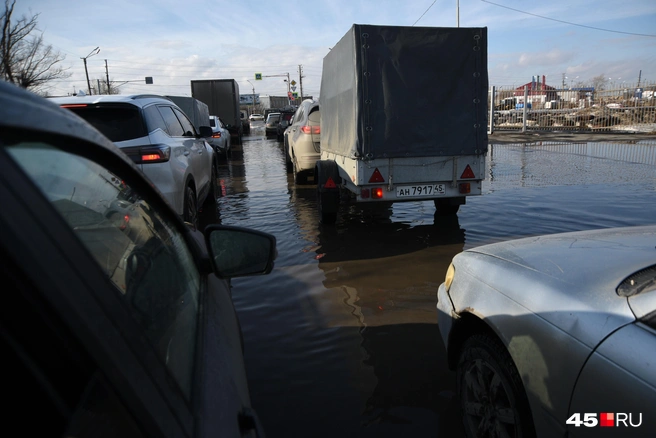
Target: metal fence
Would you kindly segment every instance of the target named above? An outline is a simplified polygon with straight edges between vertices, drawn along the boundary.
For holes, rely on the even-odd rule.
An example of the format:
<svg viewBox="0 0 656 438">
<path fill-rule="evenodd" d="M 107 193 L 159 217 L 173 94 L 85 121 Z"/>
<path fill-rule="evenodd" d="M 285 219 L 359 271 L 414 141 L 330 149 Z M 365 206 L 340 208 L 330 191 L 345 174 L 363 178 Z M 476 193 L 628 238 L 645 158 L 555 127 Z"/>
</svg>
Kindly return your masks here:
<svg viewBox="0 0 656 438">
<path fill-rule="evenodd" d="M 488 131 L 515 130 L 527 131 L 538 130 L 601 132 L 605 131 L 620 132 L 633 132 L 656 133 L 656 83 L 647 83 L 640 86 L 626 86 L 612 88 L 596 89 L 592 87 L 568 88 L 557 89 L 549 86 L 535 89 L 528 87 L 492 87 L 489 92 Z"/>
</svg>

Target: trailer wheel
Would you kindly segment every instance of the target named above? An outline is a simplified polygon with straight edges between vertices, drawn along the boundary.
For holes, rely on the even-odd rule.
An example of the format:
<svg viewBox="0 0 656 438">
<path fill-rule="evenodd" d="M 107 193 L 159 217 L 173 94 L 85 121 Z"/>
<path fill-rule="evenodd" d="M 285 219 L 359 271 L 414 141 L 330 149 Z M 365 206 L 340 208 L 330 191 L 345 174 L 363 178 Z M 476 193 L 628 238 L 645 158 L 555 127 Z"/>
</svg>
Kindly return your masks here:
<svg viewBox="0 0 656 438">
<path fill-rule="evenodd" d="M 440 216 L 444 216 L 453 215 L 457 214 L 460 206 L 459 204 L 452 204 L 449 199 L 435 199 L 434 202 L 436 209 L 436 214 Z"/>
</svg>

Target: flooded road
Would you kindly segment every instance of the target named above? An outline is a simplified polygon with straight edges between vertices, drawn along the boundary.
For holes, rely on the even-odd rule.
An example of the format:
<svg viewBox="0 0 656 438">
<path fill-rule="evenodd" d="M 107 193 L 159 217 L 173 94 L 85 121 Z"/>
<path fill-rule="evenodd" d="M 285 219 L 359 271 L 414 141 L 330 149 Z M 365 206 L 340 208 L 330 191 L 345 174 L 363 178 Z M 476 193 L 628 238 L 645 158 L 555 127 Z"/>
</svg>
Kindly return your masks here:
<svg viewBox="0 0 656 438">
<path fill-rule="evenodd" d="M 263 125 L 258 123 L 229 160 L 222 163 L 219 176 L 222 186 L 218 219 L 222 224 L 251 227 L 276 235 L 279 254 L 274 271 L 268 276 L 233 280 L 233 296 L 244 334 L 245 356 L 253 404 L 269 437 L 394 437 L 398 436 L 455 437 L 463 435 L 455 391 L 455 374 L 448 370 L 436 322 L 436 291 L 453 256 L 464 249 L 493 242 L 532 235 L 608 227 L 656 223 L 656 142 L 629 144 L 575 144 L 491 145 L 487 160 L 487 173 L 482 196 L 469 198 L 456 217 L 436 218 L 432 201 L 394 204 L 390 209 L 373 213 L 354 206 L 340 212 L 336 225 L 323 227 L 317 221 L 315 186 L 296 187 L 286 170 L 281 144 L 264 136 Z"/>
</svg>

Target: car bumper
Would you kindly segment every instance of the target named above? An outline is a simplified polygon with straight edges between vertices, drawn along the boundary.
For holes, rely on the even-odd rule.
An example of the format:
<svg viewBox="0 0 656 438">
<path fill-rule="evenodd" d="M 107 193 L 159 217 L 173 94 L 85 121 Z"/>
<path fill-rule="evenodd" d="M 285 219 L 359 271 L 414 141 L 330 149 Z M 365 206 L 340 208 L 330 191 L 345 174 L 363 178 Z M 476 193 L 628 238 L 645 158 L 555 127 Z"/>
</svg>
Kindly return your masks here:
<svg viewBox="0 0 656 438">
<path fill-rule="evenodd" d="M 314 171 L 317 162 L 320 158 L 320 153 L 315 155 L 304 155 L 300 157 L 296 157 L 297 163 L 297 167 L 298 171 Z"/>
<path fill-rule="evenodd" d="M 166 163 L 159 163 L 143 164 L 142 169 L 143 173 L 161 193 L 178 215 L 182 215 L 183 211 L 183 200 L 182 191 L 183 181 L 179 177 L 181 173 L 173 171 L 170 161 Z"/>
<path fill-rule="evenodd" d="M 444 283 L 443 283 L 438 287 L 437 300 L 437 321 L 441 337 L 445 347 L 448 351 L 448 343 L 449 335 L 453 325 L 455 312 L 454 308 L 446 290 Z"/>
</svg>

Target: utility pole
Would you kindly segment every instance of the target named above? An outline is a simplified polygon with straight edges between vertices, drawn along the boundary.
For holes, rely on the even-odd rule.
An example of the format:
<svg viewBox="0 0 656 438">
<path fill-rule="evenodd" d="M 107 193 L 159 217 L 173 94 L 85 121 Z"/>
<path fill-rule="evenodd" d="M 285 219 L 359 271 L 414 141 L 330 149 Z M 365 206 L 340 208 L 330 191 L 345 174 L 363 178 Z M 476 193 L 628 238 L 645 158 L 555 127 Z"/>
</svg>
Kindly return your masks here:
<svg viewBox="0 0 656 438">
<path fill-rule="evenodd" d="M 565 89 L 566 87 L 566 74 L 564 73 L 562 73 L 562 88 Z"/>
<path fill-rule="evenodd" d="M 87 58 L 88 58 L 95 55 L 99 53 L 100 49 L 97 47 L 85 57 L 80 58 L 83 59 L 84 63 L 85 70 L 87 82 L 88 87 L 89 95 L 91 95 L 91 89 L 87 66 Z"/>
<path fill-rule="evenodd" d="M 107 59 L 105 59 L 106 78 L 107 92 L 108 95 L 111 95 L 110 82 L 109 78 L 108 69 Z"/>
<path fill-rule="evenodd" d="M 641 87 L 640 86 L 641 78 L 641 71 L 642 73 L 641 69 L 639 72 L 639 76 L 637 84 L 637 88 Z"/>
<path fill-rule="evenodd" d="M 101 92 L 100 81 L 101 80 L 97 79 L 97 84 L 98 88 L 97 90 L 97 94 L 102 94 Z"/>
<path fill-rule="evenodd" d="M 302 77 L 303 79 L 302 70 L 302 65 L 299 65 L 299 82 L 300 92 L 301 102 L 302 102 L 304 98 L 303 92 Z"/>
<path fill-rule="evenodd" d="M 459 0 L 457 0 L 456 9 L 457 27 L 459 28 L 460 19 L 459 8 Z"/>
</svg>

